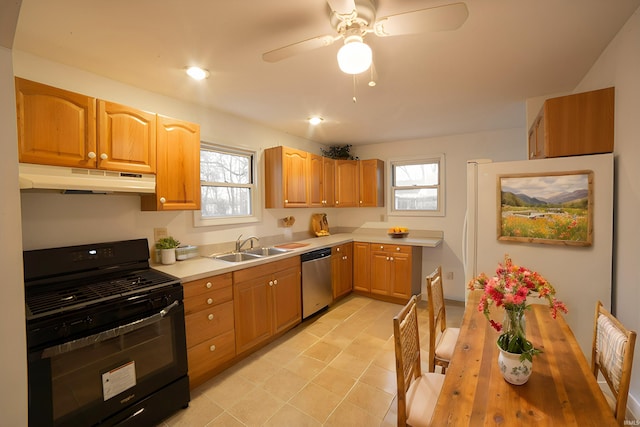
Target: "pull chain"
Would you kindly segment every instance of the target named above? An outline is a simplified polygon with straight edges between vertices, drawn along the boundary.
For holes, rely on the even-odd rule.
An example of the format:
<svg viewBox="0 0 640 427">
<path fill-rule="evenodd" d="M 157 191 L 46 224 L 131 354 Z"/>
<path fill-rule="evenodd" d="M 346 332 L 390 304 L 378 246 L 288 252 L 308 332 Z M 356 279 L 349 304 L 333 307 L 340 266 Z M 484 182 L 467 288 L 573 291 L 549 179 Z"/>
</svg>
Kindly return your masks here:
<svg viewBox="0 0 640 427">
<path fill-rule="evenodd" d="M 353 103 L 357 103 L 356 92 L 356 76 L 357 75 L 353 74 L 353 95 L 352 99 Z"/>
</svg>

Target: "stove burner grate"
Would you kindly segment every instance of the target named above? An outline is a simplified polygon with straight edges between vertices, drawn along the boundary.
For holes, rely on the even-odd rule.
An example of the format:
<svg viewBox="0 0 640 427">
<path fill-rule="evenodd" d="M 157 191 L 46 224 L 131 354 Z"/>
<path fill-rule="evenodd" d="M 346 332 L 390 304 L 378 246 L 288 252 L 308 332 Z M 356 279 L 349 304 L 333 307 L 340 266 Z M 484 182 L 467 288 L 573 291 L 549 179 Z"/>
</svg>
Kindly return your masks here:
<svg viewBox="0 0 640 427">
<path fill-rule="evenodd" d="M 129 295 L 139 294 L 174 281 L 174 279 L 162 273 L 149 269 L 150 270 L 137 271 L 115 278 L 87 283 L 80 285 L 57 289 L 51 289 L 31 292 L 26 295 L 26 300 L 28 311 L 28 318 L 38 317 L 72 309 L 76 307 L 83 307 L 89 304 L 105 301 Z"/>
</svg>

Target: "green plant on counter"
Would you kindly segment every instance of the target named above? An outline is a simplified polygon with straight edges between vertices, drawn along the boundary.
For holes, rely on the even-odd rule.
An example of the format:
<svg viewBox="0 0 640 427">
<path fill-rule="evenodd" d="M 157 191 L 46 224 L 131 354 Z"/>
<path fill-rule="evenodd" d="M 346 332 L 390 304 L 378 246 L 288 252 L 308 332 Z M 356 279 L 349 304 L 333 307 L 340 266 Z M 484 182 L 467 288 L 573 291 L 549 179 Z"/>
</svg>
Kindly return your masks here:
<svg viewBox="0 0 640 427">
<path fill-rule="evenodd" d="M 179 246 L 180 242 L 172 237 L 170 236 L 159 239 L 155 246 L 156 246 L 156 249 L 173 249 Z"/>
</svg>

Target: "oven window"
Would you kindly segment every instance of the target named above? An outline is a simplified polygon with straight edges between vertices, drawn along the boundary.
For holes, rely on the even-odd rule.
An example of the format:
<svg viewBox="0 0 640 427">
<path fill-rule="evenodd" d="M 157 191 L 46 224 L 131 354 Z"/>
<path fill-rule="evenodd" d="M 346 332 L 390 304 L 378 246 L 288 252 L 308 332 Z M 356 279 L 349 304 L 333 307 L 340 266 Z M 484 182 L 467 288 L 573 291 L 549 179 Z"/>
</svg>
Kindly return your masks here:
<svg viewBox="0 0 640 427">
<path fill-rule="evenodd" d="M 162 376 L 167 369 L 171 369 L 181 364 L 180 355 L 176 350 L 175 316 L 167 316 L 143 327 L 66 352 L 50 357 L 51 386 L 53 410 L 53 419 L 58 420 L 76 412 L 89 410 L 111 400 L 124 400 L 128 404 L 143 396 L 136 396 L 138 388 L 148 382 L 157 382 L 157 378 Z M 90 341 L 94 338 L 102 339 L 108 336 L 108 331 L 85 339 Z"/>
</svg>

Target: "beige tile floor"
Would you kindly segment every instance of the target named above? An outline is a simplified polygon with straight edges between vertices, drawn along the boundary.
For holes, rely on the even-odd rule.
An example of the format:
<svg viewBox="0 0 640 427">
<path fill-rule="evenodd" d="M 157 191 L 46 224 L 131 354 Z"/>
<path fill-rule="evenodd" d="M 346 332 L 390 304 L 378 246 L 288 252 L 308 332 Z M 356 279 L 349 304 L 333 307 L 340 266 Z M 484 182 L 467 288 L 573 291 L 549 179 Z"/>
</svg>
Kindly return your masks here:
<svg viewBox="0 0 640 427">
<path fill-rule="evenodd" d="M 190 406 L 165 421 L 162 426 L 212 427 L 217 426 L 296 426 L 377 426 L 390 427 L 396 425 L 396 385 L 392 319 L 403 306 L 356 295 L 350 295 L 323 313 L 302 323 L 282 337 L 192 391 Z M 419 303 L 421 343 L 425 368 L 428 334 L 426 302 Z M 462 303 L 447 303 L 447 321 L 449 326 L 459 326 L 464 308 Z"/>
</svg>

